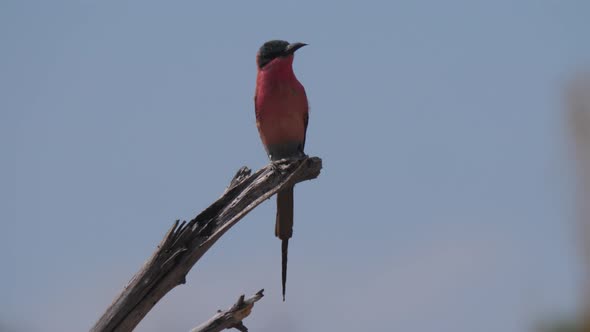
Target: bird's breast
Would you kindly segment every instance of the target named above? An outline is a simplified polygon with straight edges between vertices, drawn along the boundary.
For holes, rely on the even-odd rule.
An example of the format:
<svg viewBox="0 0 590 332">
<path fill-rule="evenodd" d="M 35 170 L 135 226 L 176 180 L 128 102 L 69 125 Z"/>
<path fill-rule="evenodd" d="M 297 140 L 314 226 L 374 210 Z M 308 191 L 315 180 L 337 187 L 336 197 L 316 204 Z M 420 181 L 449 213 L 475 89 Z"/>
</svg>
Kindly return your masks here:
<svg viewBox="0 0 590 332">
<path fill-rule="evenodd" d="M 256 96 L 256 111 L 257 125 L 264 145 L 268 147 L 270 145 L 296 143 L 303 142 L 305 138 L 305 120 L 308 110 L 308 104 L 304 88 L 297 80 L 290 82 L 271 82 L 271 84 L 263 84 L 257 87 Z"/>
</svg>

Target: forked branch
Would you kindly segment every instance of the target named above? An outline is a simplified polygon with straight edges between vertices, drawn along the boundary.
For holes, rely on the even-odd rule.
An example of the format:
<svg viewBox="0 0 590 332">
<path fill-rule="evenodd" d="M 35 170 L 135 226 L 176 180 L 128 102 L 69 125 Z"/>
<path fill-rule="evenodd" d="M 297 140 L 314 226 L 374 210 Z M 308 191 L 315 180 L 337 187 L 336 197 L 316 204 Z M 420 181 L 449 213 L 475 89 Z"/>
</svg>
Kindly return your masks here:
<svg viewBox="0 0 590 332">
<path fill-rule="evenodd" d="M 228 230 L 250 211 L 286 186 L 290 186 L 296 183 L 316 178 L 319 174 L 322 167 L 322 160 L 316 156 L 299 160 L 284 160 L 270 164 L 253 174 L 247 167 L 242 167 L 233 178 L 229 186 L 220 198 L 189 222 L 181 222 L 177 220 L 161 241 L 156 250 L 120 293 L 91 330 L 93 332 L 120 331 L 132 331 L 145 316 L 165 294 L 178 285 L 184 284 L 186 276 L 190 270 L 209 248 Z"/>
</svg>

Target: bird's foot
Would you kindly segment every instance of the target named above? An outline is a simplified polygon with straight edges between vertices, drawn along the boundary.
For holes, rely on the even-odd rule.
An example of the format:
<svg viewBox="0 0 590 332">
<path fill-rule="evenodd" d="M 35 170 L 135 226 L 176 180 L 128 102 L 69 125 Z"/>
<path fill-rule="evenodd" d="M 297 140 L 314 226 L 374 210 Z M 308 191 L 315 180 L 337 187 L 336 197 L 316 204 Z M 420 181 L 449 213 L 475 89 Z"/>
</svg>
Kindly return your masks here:
<svg viewBox="0 0 590 332">
<path fill-rule="evenodd" d="M 283 172 L 293 164 L 293 161 L 300 161 L 304 160 L 308 158 L 308 156 L 302 153 L 302 154 L 295 156 L 290 157 L 272 161 L 270 165 L 273 170 L 276 171 Z"/>
<path fill-rule="evenodd" d="M 277 160 L 279 161 L 271 161 L 270 166 L 271 169 L 276 172 L 281 172 L 281 168 L 279 162 L 282 160 Z"/>
</svg>

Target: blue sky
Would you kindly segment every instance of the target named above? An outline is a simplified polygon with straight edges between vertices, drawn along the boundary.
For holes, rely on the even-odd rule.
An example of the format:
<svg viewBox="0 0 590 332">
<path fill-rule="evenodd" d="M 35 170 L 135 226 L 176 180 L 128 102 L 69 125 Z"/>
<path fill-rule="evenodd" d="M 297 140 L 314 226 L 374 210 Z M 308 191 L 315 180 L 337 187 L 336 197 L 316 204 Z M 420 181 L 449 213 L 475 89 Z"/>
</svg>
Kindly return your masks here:
<svg viewBox="0 0 590 332">
<path fill-rule="evenodd" d="M 172 291 L 140 324 L 138 331 L 188 330 L 233 302 L 238 295 L 266 288 L 266 295 L 246 323 L 254 331 L 353 331 L 374 329 L 424 331 L 526 331 L 537 320 L 577 310 L 580 273 L 575 241 L 574 170 L 568 154 L 568 129 L 564 118 L 563 87 L 576 71 L 590 67 L 588 1 L 403 1 L 319 3 L 311 1 L 281 2 L 111 1 L 5 1 L 0 2 L 0 166 L 0 259 L 4 264 L 0 278 L 0 327 L 10 331 L 75 331 L 88 329 L 150 254 L 174 219 L 190 219 L 217 198 L 239 166 L 262 167 L 267 161 L 254 124 L 255 52 L 264 41 L 276 38 L 309 43 L 295 56 L 295 72 L 307 89 L 311 110 L 306 153 L 324 158 L 324 170 L 319 179 L 296 186 L 295 233 L 290 248 L 287 302 L 280 302 L 280 243 L 273 237 L 274 201 L 258 207 L 220 240 L 188 276 L 187 284 Z"/>
</svg>

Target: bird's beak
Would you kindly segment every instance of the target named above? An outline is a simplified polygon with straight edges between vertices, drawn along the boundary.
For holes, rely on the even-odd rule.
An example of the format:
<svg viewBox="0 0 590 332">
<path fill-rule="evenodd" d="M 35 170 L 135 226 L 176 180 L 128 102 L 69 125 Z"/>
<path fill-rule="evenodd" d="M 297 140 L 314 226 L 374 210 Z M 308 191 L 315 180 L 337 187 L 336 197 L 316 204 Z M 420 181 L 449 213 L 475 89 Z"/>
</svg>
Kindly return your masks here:
<svg viewBox="0 0 590 332">
<path fill-rule="evenodd" d="M 308 44 L 303 43 L 295 42 L 297 43 L 293 43 L 289 44 L 285 50 L 286 54 L 290 55 L 302 47 L 306 46 Z"/>
</svg>

